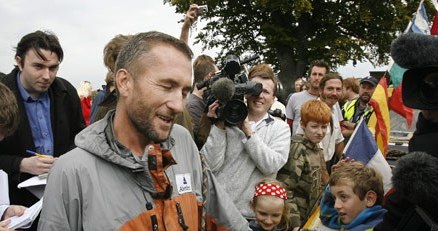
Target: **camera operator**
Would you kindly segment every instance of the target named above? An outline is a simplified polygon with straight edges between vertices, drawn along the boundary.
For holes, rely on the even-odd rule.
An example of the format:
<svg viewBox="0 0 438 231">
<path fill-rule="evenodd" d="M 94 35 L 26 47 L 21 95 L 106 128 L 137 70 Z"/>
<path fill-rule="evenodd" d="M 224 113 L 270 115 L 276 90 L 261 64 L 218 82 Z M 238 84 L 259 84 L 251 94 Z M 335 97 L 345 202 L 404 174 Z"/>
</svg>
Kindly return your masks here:
<svg viewBox="0 0 438 231">
<path fill-rule="evenodd" d="M 220 106 L 218 101 L 211 104 L 207 115 L 211 118 L 216 121 L 210 132 L 206 142 L 201 151 L 204 154 L 209 165 L 214 174 L 233 200 L 235 204 L 245 218 L 250 219 L 254 219 L 254 214 L 250 207 L 250 201 L 254 193 L 254 185 L 260 180 L 265 177 L 275 177 L 279 169 L 287 162 L 290 145 L 290 129 L 286 122 L 269 115 L 268 111 L 274 102 L 277 89 L 277 80 L 271 67 L 266 64 L 259 64 L 252 68 L 249 73 L 249 80 L 263 84 L 263 91 L 257 96 L 246 94 L 245 97 L 247 101 L 248 115 L 246 119 L 238 125 L 234 126 L 226 126 L 224 120 L 217 120 L 218 116 L 215 110 Z"/>
<path fill-rule="evenodd" d="M 192 92 L 188 96 L 186 103 L 186 107 L 192 119 L 194 138 L 195 142 L 200 150 L 205 141 L 203 141 L 199 135 L 199 130 L 202 114 L 203 116 L 206 106 L 203 97 L 206 87 L 198 89 L 196 85 L 201 82 L 209 79 L 219 70 L 211 57 L 206 55 L 199 55 L 195 60 L 193 64 L 194 76 L 194 80 L 192 88 Z"/>
<path fill-rule="evenodd" d="M 187 98 L 185 110 L 189 113 L 191 121 L 193 137 L 198 149 L 202 147 L 210 130 L 210 125 L 208 119 L 204 118 L 206 105 L 203 98 L 206 87 L 200 88 L 198 90 L 197 84 L 207 80 L 214 76 L 217 71 L 219 70 L 214 61 L 209 55 L 200 55 L 193 61 L 193 71 L 194 79 L 191 92 Z M 192 25 L 197 21 L 199 15 L 199 6 L 196 4 L 191 4 L 185 15 L 183 25 L 181 29 L 180 39 L 188 45 L 189 45 L 189 32 Z M 201 126 L 201 119 L 205 120 Z M 199 130 L 201 130 L 201 135 L 199 131 Z"/>
</svg>

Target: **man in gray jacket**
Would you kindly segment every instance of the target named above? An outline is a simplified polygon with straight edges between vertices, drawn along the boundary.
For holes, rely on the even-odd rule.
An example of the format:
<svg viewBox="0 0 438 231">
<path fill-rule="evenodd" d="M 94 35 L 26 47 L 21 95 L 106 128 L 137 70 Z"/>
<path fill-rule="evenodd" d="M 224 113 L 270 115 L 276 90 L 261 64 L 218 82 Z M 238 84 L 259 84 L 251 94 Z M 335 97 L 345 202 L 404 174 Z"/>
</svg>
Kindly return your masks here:
<svg viewBox="0 0 438 231">
<path fill-rule="evenodd" d="M 230 230 L 248 230 L 248 224 L 216 182 L 209 169 L 201 167 L 202 163 L 195 144 L 186 129 L 173 123 L 176 115 L 182 112 L 185 99 L 190 90 L 192 78 L 191 51 L 185 43 L 171 36 L 158 32 L 148 32 L 135 35 L 122 50 L 117 59 L 115 81 L 118 96 L 116 110 L 108 112 L 105 118 L 89 126 L 76 136 L 75 143 L 78 147 L 59 158 L 49 174 L 39 226 L 39 230 L 196 230 L 205 224 L 201 221 L 207 221 L 207 228 L 214 226 L 223 227 Z M 199 212 L 202 206 L 206 213 Z"/>
<path fill-rule="evenodd" d="M 247 119 L 238 126 L 225 126 L 223 121 L 217 121 L 211 130 L 206 142 L 201 151 L 206 157 L 208 163 L 215 176 L 233 200 L 241 213 L 248 219 L 252 219 L 256 216 L 250 207 L 250 201 L 253 197 L 255 184 L 263 178 L 268 177 L 275 178 L 278 171 L 287 161 L 290 147 L 290 129 L 286 122 L 269 115 L 268 111 L 275 100 L 277 81 L 272 68 L 266 64 L 259 64 L 251 69 L 248 75 L 250 80 L 254 82 L 261 83 L 264 88 L 259 96 L 245 95 L 247 101 L 248 113 Z M 218 106 L 218 101 L 209 106 L 208 116 L 212 117 L 217 117 L 216 110 Z"/>
</svg>

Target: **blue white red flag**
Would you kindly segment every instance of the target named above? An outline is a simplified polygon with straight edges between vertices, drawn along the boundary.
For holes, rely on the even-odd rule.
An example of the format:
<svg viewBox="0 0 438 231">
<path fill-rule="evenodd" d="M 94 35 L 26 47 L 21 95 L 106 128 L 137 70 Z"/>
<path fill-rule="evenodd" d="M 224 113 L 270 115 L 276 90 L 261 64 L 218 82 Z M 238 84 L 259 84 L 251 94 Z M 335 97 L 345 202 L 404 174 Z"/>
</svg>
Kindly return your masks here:
<svg viewBox="0 0 438 231">
<path fill-rule="evenodd" d="M 411 32 L 425 34 L 430 34 L 430 26 L 426 10 L 423 1 L 421 1 L 417 10 L 412 19 L 409 23 L 404 33 L 408 33 Z M 400 67 L 396 64 L 392 61 L 388 68 L 389 70 L 394 89 L 398 87 L 402 80 L 403 75 L 406 70 L 406 69 Z M 438 2 L 437 5 L 438 7 Z"/>
<path fill-rule="evenodd" d="M 345 156 L 355 160 L 363 163 L 379 172 L 382 175 L 385 194 L 392 186 L 391 180 L 392 172 L 390 167 L 383 155 L 377 146 L 373 136 L 369 130 L 366 124 L 361 120 L 357 126 L 346 146 L 344 150 Z"/>
<path fill-rule="evenodd" d="M 430 29 L 429 20 L 426 11 L 423 1 L 421 1 L 416 13 L 414 15 L 411 27 L 412 32 L 417 33 L 426 34 L 430 34 Z"/>
<path fill-rule="evenodd" d="M 361 120 L 360 120 L 353 133 L 344 150 L 345 156 L 355 160 L 363 163 L 379 172 L 382 176 L 383 180 L 384 191 L 385 195 L 392 186 L 391 182 L 392 172 L 389 165 L 383 156 L 366 124 Z M 304 225 L 303 230 L 321 230 L 325 231 L 332 230 L 323 225 L 320 219 L 320 207 L 316 208 Z"/>
</svg>

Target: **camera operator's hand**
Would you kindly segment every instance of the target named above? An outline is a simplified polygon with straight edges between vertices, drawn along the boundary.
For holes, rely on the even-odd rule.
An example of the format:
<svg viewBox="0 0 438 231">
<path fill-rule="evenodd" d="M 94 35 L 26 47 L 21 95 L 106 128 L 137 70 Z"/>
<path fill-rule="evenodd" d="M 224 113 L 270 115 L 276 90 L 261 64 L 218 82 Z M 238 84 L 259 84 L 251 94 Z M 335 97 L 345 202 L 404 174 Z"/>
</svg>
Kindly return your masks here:
<svg viewBox="0 0 438 231">
<path fill-rule="evenodd" d="M 216 111 L 219 106 L 219 101 L 217 100 L 214 102 L 210 105 L 209 104 L 207 115 L 208 118 L 214 118 L 214 119 L 218 118 L 216 112 Z"/>
<path fill-rule="evenodd" d="M 249 138 L 251 135 L 252 137 L 253 132 L 251 126 L 250 126 L 248 118 L 246 118 L 242 123 L 240 129 L 244 132 L 246 137 Z"/>
<path fill-rule="evenodd" d="M 213 119 L 217 119 L 218 117 L 216 112 L 219 106 L 219 101 L 217 100 L 214 102 L 208 107 L 209 109 L 207 113 L 207 117 Z M 224 129 L 225 127 L 224 121 L 222 120 L 217 120 L 214 124 L 219 128 Z"/>
</svg>

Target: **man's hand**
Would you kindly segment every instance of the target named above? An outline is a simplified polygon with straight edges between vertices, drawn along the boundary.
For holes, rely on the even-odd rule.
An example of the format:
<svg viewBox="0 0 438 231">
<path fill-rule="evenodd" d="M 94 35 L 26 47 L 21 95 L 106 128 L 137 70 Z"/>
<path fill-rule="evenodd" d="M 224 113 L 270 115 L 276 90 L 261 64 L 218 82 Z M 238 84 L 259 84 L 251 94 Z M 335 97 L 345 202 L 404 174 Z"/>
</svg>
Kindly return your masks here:
<svg viewBox="0 0 438 231">
<path fill-rule="evenodd" d="M 185 15 L 184 22 L 184 26 L 190 27 L 196 21 L 198 17 L 197 13 L 198 5 L 196 4 L 191 4 L 188 10 Z"/>
<path fill-rule="evenodd" d="M 249 121 L 247 117 L 242 123 L 241 127 L 240 128 L 245 134 L 246 137 L 250 137 L 253 133 L 253 132 L 249 123 Z"/>
<path fill-rule="evenodd" d="M 217 100 L 210 105 L 209 105 L 207 114 L 206 114 L 208 118 L 213 119 L 217 119 L 218 117 L 216 112 L 218 108 L 220 105 L 218 100 Z M 214 123 L 218 128 L 225 129 L 225 125 L 223 120 L 218 120 Z"/>
<path fill-rule="evenodd" d="M 5 220 L 10 218 L 11 217 L 15 216 L 19 216 L 23 215 L 24 211 L 25 211 L 26 207 L 17 205 L 10 205 L 3 214 L 3 216 L 1 220 Z"/>
<path fill-rule="evenodd" d="M 198 5 L 196 4 L 191 4 L 188 10 L 185 15 L 184 21 L 181 32 L 180 37 L 180 41 L 181 39 L 184 43 L 188 44 L 189 36 L 189 30 L 190 28 L 197 19 L 198 15 L 197 14 Z"/>
<path fill-rule="evenodd" d="M 9 220 L 5 221 L 0 222 L 0 231 L 10 231 L 12 230 L 8 229 L 8 225 L 9 225 L 11 221 Z"/>
<path fill-rule="evenodd" d="M 217 108 L 219 107 L 219 101 L 217 100 L 214 102 L 210 105 L 209 104 L 207 115 L 208 118 L 218 118 L 218 117 L 216 113 Z"/>
<path fill-rule="evenodd" d="M 34 157 L 23 158 L 20 164 L 20 172 L 27 173 L 34 175 L 39 175 L 48 172 L 52 166 L 56 159 L 51 156 L 46 156 L 42 157 L 38 156 L 32 156 Z"/>
<path fill-rule="evenodd" d="M 355 162 L 355 160 L 353 159 L 348 158 L 350 157 L 345 157 L 345 158 L 339 161 L 339 162 L 332 166 L 332 172 L 335 171 L 336 171 L 336 169 L 342 166 L 349 164 L 353 162 Z"/>
<path fill-rule="evenodd" d="M 357 124 L 349 121 L 345 121 L 345 120 L 341 122 L 341 126 L 342 125 L 346 128 L 350 130 L 354 130 L 354 129 L 356 125 Z"/>
</svg>

